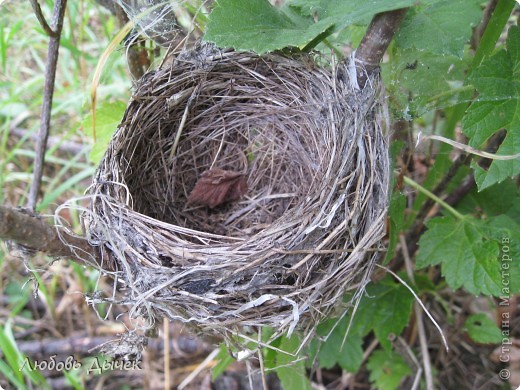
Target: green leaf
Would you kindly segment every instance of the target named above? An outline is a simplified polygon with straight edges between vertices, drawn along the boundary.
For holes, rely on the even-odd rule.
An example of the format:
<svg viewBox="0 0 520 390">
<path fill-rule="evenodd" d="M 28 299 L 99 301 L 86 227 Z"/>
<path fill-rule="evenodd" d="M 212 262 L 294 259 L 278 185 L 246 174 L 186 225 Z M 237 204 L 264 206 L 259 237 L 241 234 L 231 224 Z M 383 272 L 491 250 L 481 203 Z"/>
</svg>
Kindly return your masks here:
<svg viewBox="0 0 520 390">
<path fill-rule="evenodd" d="M 498 242 L 490 236 L 485 222 L 468 217 L 462 220 L 457 220 L 450 217 L 436 217 L 426 223 L 428 229 L 422 236 L 419 242 L 420 249 L 417 258 L 417 267 L 421 268 L 432 265 L 442 264 L 442 273 L 451 289 L 457 289 L 463 286 L 472 294 L 500 295 L 501 287 L 499 262 L 498 264 L 499 248 Z"/>
<path fill-rule="evenodd" d="M 222 343 L 219 348 L 219 352 L 214 359 L 219 362 L 213 367 L 212 372 L 212 382 L 216 379 L 225 372 L 225 371 L 235 360 L 230 354 L 224 343 Z"/>
<path fill-rule="evenodd" d="M 12 337 L 12 333 L 10 327 L 10 322 L 7 322 L 5 331 L 1 325 L 0 328 L 0 347 L 3 352 L 3 356 L 6 360 L 10 367 L 11 371 L 13 375 L 18 381 L 23 382 L 23 374 L 20 368 L 22 366 L 23 360 L 20 355 L 15 342 Z"/>
<path fill-rule="evenodd" d="M 440 55 L 426 51 L 422 51 L 413 48 L 407 49 L 394 48 L 392 52 L 392 60 L 388 63 L 382 64 L 382 72 L 385 83 L 392 92 L 400 107 L 406 107 L 407 112 L 401 114 L 402 118 L 410 114 L 415 117 L 442 106 L 450 106 L 456 103 L 459 94 L 455 91 L 460 90 L 469 61 L 466 57 L 462 59 L 451 55 Z M 453 89 L 454 93 L 448 93 Z"/>
<path fill-rule="evenodd" d="M 357 327 L 361 328 L 361 334 L 365 335 L 372 330 L 383 347 L 388 350 L 392 347 L 388 338 L 389 334 L 400 335 L 409 322 L 412 308 L 413 297 L 406 287 L 393 281 L 389 276 L 376 284 L 371 283 L 366 286 L 366 294 L 362 297 L 357 310 L 354 315 L 354 322 Z"/>
<path fill-rule="evenodd" d="M 500 329 L 497 326 L 487 315 L 483 313 L 472 315 L 465 320 L 465 327 L 470 337 L 476 342 L 486 344 L 491 344 L 500 343 L 502 338 Z"/>
<path fill-rule="evenodd" d="M 511 296 L 520 293 L 520 262 L 514 260 L 520 258 L 520 224 L 508 215 L 501 215 L 489 219 L 485 225 L 486 234 L 498 243 L 500 251 L 499 259 L 500 265 L 500 276 L 501 296 Z"/>
<path fill-rule="evenodd" d="M 213 42 L 222 47 L 231 47 L 237 50 L 252 50 L 260 54 L 289 47 L 296 47 L 303 49 L 314 46 L 333 32 L 357 23 L 368 23 L 374 14 L 390 10 L 411 6 L 414 0 L 374 0 L 368 3 L 361 3 L 351 0 L 323 0 L 313 5 L 309 2 L 300 1 L 283 9 L 279 9 L 273 6 L 266 0 L 220 0 L 211 14 L 204 39 Z"/>
<path fill-rule="evenodd" d="M 328 336 L 326 340 L 320 344 L 316 340 L 311 346 L 311 355 L 317 355 L 321 367 L 330 368 L 338 364 L 348 372 L 357 372 L 361 366 L 363 357 L 363 336 L 373 331 L 380 342 L 386 349 L 391 350 L 391 344 L 388 338 L 390 334 L 399 335 L 408 324 L 412 308 L 413 297 L 406 287 L 393 281 L 389 276 L 378 283 L 369 283 L 366 288 L 365 295 L 361 299 L 346 338 L 345 337 L 352 316 L 347 315 L 339 321 L 335 319 L 330 319 L 320 324 L 316 333 L 323 337 Z"/>
<path fill-rule="evenodd" d="M 325 341 L 319 345 L 318 356 L 319 366 L 327 369 L 331 369 L 337 364 L 348 372 L 354 373 L 358 371 L 361 366 L 363 358 L 363 351 L 362 346 L 363 338 L 352 326 L 346 338 L 343 336 L 346 334 L 350 320 L 350 316 L 345 316 L 338 324 L 336 319 L 330 319 L 321 324 L 318 328 L 318 334 L 321 336 L 330 336 Z"/>
<path fill-rule="evenodd" d="M 106 102 L 97 107 L 96 114 L 96 141 L 89 155 L 91 161 L 95 164 L 99 164 L 114 133 L 120 123 L 126 108 L 126 103 L 119 101 L 115 102 Z M 85 133 L 89 135 L 93 135 L 92 126 L 92 114 L 88 114 L 82 122 L 82 125 Z"/>
<path fill-rule="evenodd" d="M 473 71 L 469 80 L 475 87 L 479 95 L 476 101 L 472 103 L 463 119 L 463 131 L 469 138 L 469 144 L 474 147 L 481 148 L 486 141 L 499 130 L 506 129 L 506 135 L 496 154 L 509 155 L 519 153 L 520 149 L 520 27 L 514 26 L 509 29 L 507 41 L 507 50 L 501 50 L 490 57 L 484 59 L 479 67 Z M 520 173 L 520 158 L 512 160 L 493 160 L 487 171 L 474 163 L 475 179 L 480 191 L 496 183 Z"/>
<path fill-rule="evenodd" d="M 473 213 L 475 209 L 487 216 L 494 216 L 508 213 L 515 203 L 520 205 L 520 192 L 513 180 L 506 180 L 501 183 L 498 183 L 484 190 L 479 191 L 475 188 L 457 204 L 457 210 L 466 213 Z"/>
<path fill-rule="evenodd" d="M 460 1 L 444 0 L 421 6 L 410 8 L 396 37 L 396 44 L 403 48 L 415 48 L 420 50 L 443 55 L 449 55 L 462 58 L 464 46 L 471 36 L 472 28 L 479 23 L 482 13 L 478 1 Z"/>
<path fill-rule="evenodd" d="M 411 370 L 402 357 L 393 351 L 375 350 L 371 355 L 367 363 L 367 367 L 370 372 L 369 378 L 372 383 L 374 383 L 378 390 L 393 390 L 399 388 L 400 383 L 404 377 L 411 374 Z"/>
<path fill-rule="evenodd" d="M 414 0 L 375 0 L 364 2 L 353 0 L 320 0 L 317 4 L 317 6 L 312 8 L 316 17 L 320 20 L 329 20 L 336 25 L 336 29 L 339 30 L 353 24 L 368 24 L 373 16 L 378 13 L 404 8 L 412 6 L 415 2 Z"/>
<path fill-rule="evenodd" d="M 18 384 L 19 382 L 23 382 L 23 377 L 28 379 L 39 388 L 46 389 L 50 388 L 42 374 L 39 371 L 31 370 L 26 363 L 27 357 L 22 354 L 18 348 L 12 330 L 10 321 L 7 321 L 4 327 L 0 326 L 0 348 L 3 352 L 4 357 L 7 361 L 8 365 L 4 364 L 0 368 L 0 372 L 2 372 L 8 377 L 13 384 Z M 27 388 L 26 386 L 18 387 L 19 388 Z M 1 359 L 0 364 L 5 362 Z"/>
<path fill-rule="evenodd" d="M 293 334 L 290 338 L 286 337 L 282 338 L 280 349 L 289 353 L 277 353 L 277 367 L 275 370 L 282 384 L 283 390 L 312 390 L 312 388 L 305 369 L 305 364 L 303 360 L 298 360 L 298 357 L 294 355 L 299 348 L 301 343 L 301 341 L 298 336 Z"/>
<path fill-rule="evenodd" d="M 25 390 L 29 388 L 24 384 L 24 382 L 23 381 L 18 379 L 16 375 L 13 373 L 15 372 L 4 360 L 0 360 L 0 373 L 2 373 L 5 379 L 15 385 L 18 390 Z"/>
<path fill-rule="evenodd" d="M 80 376 L 78 374 L 65 371 L 63 371 L 64 376 L 67 380 L 68 384 L 72 386 L 75 390 L 82 390 L 85 388 L 82 383 Z"/>
<path fill-rule="evenodd" d="M 231 47 L 237 50 L 252 50 L 260 54 L 291 46 L 303 49 L 332 26 L 331 21 L 322 21 L 317 23 L 285 13 L 271 5 L 267 0 L 220 0 L 211 14 L 204 39 L 208 41 L 213 42 L 222 47 Z"/>
</svg>

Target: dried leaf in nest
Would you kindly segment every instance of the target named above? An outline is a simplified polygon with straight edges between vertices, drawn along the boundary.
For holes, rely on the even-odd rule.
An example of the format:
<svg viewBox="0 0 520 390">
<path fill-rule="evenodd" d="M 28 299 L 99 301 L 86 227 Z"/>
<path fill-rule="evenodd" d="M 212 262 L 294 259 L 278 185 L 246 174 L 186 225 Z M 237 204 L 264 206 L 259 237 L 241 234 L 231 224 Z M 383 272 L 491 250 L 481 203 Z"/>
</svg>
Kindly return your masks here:
<svg viewBox="0 0 520 390">
<path fill-rule="evenodd" d="M 243 173 L 225 170 L 218 168 L 214 168 L 203 172 L 189 196 L 187 205 L 202 205 L 214 208 L 224 203 L 241 199 L 247 191 L 247 179 Z"/>
</svg>

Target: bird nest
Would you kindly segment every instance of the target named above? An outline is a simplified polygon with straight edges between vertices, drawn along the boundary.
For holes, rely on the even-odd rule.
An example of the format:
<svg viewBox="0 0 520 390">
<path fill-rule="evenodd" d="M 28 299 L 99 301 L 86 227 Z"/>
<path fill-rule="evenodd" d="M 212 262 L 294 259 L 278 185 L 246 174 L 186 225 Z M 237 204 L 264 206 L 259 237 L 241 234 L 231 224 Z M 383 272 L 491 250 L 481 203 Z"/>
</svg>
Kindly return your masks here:
<svg viewBox="0 0 520 390">
<path fill-rule="evenodd" d="M 148 73 L 139 81 L 125 114 L 98 169 L 91 187 L 92 210 L 84 216 L 90 242 L 102 246 L 108 255 L 104 268 L 115 273 L 124 286 L 121 302 L 131 305 L 130 315 L 147 319 L 150 327 L 161 317 L 182 321 L 205 333 L 220 335 L 230 339 L 245 330 L 274 326 L 277 335 L 299 329 L 310 334 L 320 320 L 331 312 L 347 290 L 361 292 L 381 249 L 381 240 L 384 235 L 389 182 L 388 137 L 384 134 L 385 118 L 377 79 L 360 92 L 347 62 L 332 65 L 319 56 L 270 54 L 261 56 L 219 49 L 204 43 L 195 49 L 178 54 L 170 64 Z"/>
</svg>

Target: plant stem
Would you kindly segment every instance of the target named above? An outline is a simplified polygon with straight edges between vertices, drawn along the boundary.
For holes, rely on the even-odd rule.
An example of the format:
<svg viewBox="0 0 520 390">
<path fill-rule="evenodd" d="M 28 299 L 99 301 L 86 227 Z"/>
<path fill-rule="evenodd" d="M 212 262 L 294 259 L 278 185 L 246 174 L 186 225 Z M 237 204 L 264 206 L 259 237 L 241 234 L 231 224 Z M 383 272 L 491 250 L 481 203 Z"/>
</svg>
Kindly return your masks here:
<svg viewBox="0 0 520 390">
<path fill-rule="evenodd" d="M 408 176 L 403 176 L 404 182 L 413 188 L 419 191 L 434 201 L 442 206 L 452 214 L 458 219 L 462 220 L 465 218 L 463 214 L 460 213 L 444 201 L 434 194 L 413 180 L 407 177 Z"/>
<path fill-rule="evenodd" d="M 43 101 L 41 111 L 41 119 L 36 150 L 36 157 L 34 167 L 34 172 L 32 185 L 30 189 L 29 197 L 27 207 L 34 211 L 36 206 L 41 185 L 45 155 L 50 128 L 52 104 L 55 82 L 57 62 L 59 53 L 60 40 L 67 0 L 56 0 L 53 12 L 53 20 L 51 29 L 53 33 L 50 37 L 45 73 L 45 81 L 43 95 Z"/>
<path fill-rule="evenodd" d="M 37 0 L 30 0 L 31 5 L 33 9 L 37 19 L 43 29 L 49 37 L 55 37 L 56 35 L 56 31 L 49 26 L 43 14 L 40 6 Z"/>
</svg>

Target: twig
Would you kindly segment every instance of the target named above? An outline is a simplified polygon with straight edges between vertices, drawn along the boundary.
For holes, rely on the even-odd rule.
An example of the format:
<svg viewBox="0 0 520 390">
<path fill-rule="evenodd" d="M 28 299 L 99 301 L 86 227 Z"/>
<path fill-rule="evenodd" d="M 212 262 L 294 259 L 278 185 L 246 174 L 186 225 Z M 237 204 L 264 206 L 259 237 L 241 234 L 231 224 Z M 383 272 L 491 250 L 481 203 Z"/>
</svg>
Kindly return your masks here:
<svg viewBox="0 0 520 390">
<path fill-rule="evenodd" d="M 59 52 L 60 40 L 67 0 L 56 0 L 53 12 L 52 33 L 50 37 L 45 73 L 45 80 L 41 113 L 41 120 L 38 138 L 34 168 L 33 182 L 30 190 L 27 207 L 34 211 L 36 206 L 42 179 L 46 147 L 49 134 L 51 114 L 52 103 L 56 73 L 56 69 Z"/>
<path fill-rule="evenodd" d="M 45 19 L 40 6 L 37 0 L 30 0 L 30 2 L 32 6 L 38 21 L 39 22 L 41 26 L 49 37 L 55 37 L 58 33 L 50 27 Z"/>
<path fill-rule="evenodd" d="M 356 67 L 359 87 L 364 88 L 367 79 L 379 66 L 386 50 L 395 33 L 398 29 L 408 9 L 409 8 L 404 8 L 377 14 L 373 18 L 368 29 L 355 53 Z"/>
<path fill-rule="evenodd" d="M 85 261 L 77 255 L 76 250 L 81 252 L 101 265 L 100 254 L 90 245 L 86 239 L 72 236 L 62 231 L 59 235 L 57 230 L 35 216 L 29 215 L 21 211 L 3 206 L 0 206 L 0 239 L 8 241 L 12 241 L 29 249 L 44 252 L 53 257 L 68 257 L 83 264 Z M 60 239 L 60 235 L 66 238 L 69 245 L 64 244 Z"/>
</svg>

